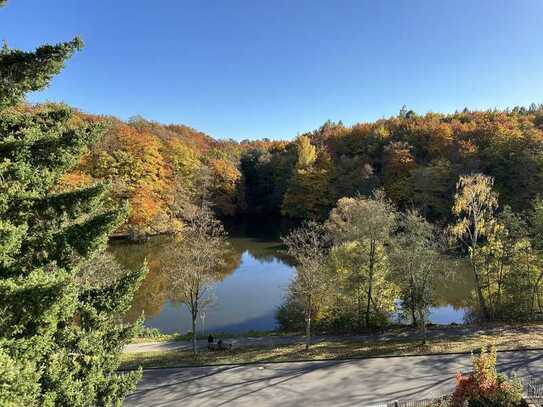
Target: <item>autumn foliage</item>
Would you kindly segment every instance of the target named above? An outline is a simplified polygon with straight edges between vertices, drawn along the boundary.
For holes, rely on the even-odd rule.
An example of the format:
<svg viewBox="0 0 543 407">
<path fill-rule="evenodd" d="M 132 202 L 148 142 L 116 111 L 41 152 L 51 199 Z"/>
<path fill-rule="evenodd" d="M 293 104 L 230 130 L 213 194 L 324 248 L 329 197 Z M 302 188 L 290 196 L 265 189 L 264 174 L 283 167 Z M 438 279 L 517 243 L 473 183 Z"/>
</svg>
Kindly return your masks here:
<svg viewBox="0 0 543 407">
<path fill-rule="evenodd" d="M 130 218 L 119 232 L 147 234 L 158 233 L 174 228 L 173 217 L 180 195 L 191 201 L 208 200 L 217 214 L 227 216 L 249 213 L 264 214 L 280 214 L 295 218 L 325 218 L 341 197 L 368 196 L 376 189 L 382 189 L 399 209 L 418 208 L 429 220 L 445 223 L 451 220 L 451 210 L 456 182 L 460 176 L 473 173 L 483 173 L 494 178 L 501 205 L 509 205 L 515 212 L 529 209 L 536 197 L 543 194 L 543 106 L 528 107 L 502 111 L 464 111 L 451 114 L 431 113 L 420 115 L 402 110 L 399 115 L 369 123 L 360 123 L 349 127 L 339 123 L 326 122 L 320 129 L 302 135 L 292 141 L 271 141 L 267 139 L 254 141 L 218 140 L 184 125 L 163 125 L 138 118 L 123 122 L 111 117 L 101 117 L 79 114 L 78 120 L 100 122 L 106 127 L 105 136 L 82 161 L 79 167 L 63 178 L 66 185 L 78 186 L 98 180 L 108 180 L 114 184 L 115 199 L 128 198 L 131 208 Z"/>
<path fill-rule="evenodd" d="M 396 116 L 371 123 L 360 123 L 349 127 L 339 123 L 326 122 L 320 129 L 303 135 L 282 148 L 254 148 L 242 153 L 241 163 L 242 175 L 242 190 L 249 207 L 261 213 L 278 213 L 297 218 L 324 218 L 339 199 L 346 196 L 369 195 L 376 189 L 381 188 L 399 209 L 418 208 L 428 219 L 442 223 L 450 222 L 455 185 L 460 176 L 475 173 L 483 173 L 493 177 L 502 205 L 509 205 L 516 211 L 528 210 L 537 196 L 543 194 L 543 107 L 534 105 L 529 108 L 519 108 L 503 111 L 464 111 L 446 115 L 431 112 L 423 116 L 405 111 Z"/>
<path fill-rule="evenodd" d="M 128 222 L 117 232 L 136 236 L 168 232 L 180 226 L 175 215 L 175 202 L 179 194 L 185 195 L 187 201 L 205 197 L 213 200 L 216 209 L 221 213 L 228 215 L 236 213 L 236 195 L 240 175 L 236 162 L 206 156 L 218 143 L 209 137 L 184 126 L 163 126 L 137 118 L 126 123 L 110 118 L 92 118 L 102 122 L 107 129 L 101 141 L 93 146 L 89 154 L 81 162 L 79 167 L 64 177 L 63 182 L 67 187 L 95 181 L 107 181 L 113 184 L 114 200 L 119 201 L 127 198 L 130 208 Z"/>
<path fill-rule="evenodd" d="M 456 378 L 456 387 L 452 397 L 451 406 L 456 407 L 471 406 L 500 406 L 504 407 L 523 406 L 523 391 L 521 383 L 516 379 L 508 379 L 505 375 L 499 374 L 496 370 L 497 353 L 495 348 L 486 349 L 482 349 L 481 354 L 473 359 L 473 370 L 468 376 L 458 372 Z"/>
</svg>

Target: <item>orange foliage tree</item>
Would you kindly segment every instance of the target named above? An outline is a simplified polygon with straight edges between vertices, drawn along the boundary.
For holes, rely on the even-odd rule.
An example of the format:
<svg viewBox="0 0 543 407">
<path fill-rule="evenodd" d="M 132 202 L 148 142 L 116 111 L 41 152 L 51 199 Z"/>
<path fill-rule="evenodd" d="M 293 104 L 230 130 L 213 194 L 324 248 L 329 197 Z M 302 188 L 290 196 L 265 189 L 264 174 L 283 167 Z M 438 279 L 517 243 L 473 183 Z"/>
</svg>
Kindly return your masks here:
<svg viewBox="0 0 543 407">
<path fill-rule="evenodd" d="M 497 373 L 496 368 L 497 355 L 496 349 L 493 347 L 489 349 L 482 349 L 480 355 L 473 359 L 473 370 L 469 375 L 464 375 L 458 372 L 456 378 L 456 387 L 452 397 L 451 405 L 454 407 L 463 407 L 467 403 L 471 406 L 507 407 L 524 406 L 523 401 L 523 390 L 522 385 L 518 379 L 508 379 L 505 375 Z"/>
</svg>

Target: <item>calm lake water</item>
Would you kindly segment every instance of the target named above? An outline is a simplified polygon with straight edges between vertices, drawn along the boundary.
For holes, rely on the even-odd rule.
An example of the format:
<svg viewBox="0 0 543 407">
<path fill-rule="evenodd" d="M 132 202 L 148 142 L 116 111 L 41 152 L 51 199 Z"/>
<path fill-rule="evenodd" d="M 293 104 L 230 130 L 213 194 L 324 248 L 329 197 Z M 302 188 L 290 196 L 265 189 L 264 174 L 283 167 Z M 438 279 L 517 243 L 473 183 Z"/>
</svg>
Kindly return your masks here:
<svg viewBox="0 0 543 407">
<path fill-rule="evenodd" d="M 280 236 L 288 231 L 291 224 L 285 220 L 270 218 L 244 218 L 226 221 L 225 226 L 229 234 L 231 253 L 228 257 L 223 279 L 216 284 L 213 291 L 213 302 L 198 321 L 198 331 L 203 332 L 240 332 L 252 330 L 271 330 L 276 328 L 275 310 L 283 301 L 285 291 L 295 272 L 292 263 L 281 249 Z M 145 325 L 167 333 L 191 331 L 190 316 L 185 306 L 172 300 L 168 294 L 165 271 L 161 269 L 161 259 L 168 255 L 168 238 L 158 236 L 143 244 L 115 243 L 110 246 L 111 251 L 120 263 L 130 268 L 140 267 L 146 258 L 149 268 L 149 273 L 136 296 L 133 306 L 127 316 L 127 320 L 134 320 L 143 312 L 145 316 Z M 438 300 L 438 306 L 432 309 L 430 318 L 433 323 L 446 324 L 454 322 L 461 323 L 470 304 L 472 281 L 469 272 L 465 270 L 442 278 L 435 282 Z"/>
</svg>

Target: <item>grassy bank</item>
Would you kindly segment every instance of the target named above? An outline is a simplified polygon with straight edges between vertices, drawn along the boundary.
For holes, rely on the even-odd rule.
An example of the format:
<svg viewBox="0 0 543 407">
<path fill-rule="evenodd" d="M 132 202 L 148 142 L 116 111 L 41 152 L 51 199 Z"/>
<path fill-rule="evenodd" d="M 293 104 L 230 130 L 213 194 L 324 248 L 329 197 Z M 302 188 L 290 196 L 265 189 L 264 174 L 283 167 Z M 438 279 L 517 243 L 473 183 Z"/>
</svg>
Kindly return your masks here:
<svg viewBox="0 0 543 407">
<path fill-rule="evenodd" d="M 151 343 L 156 342 L 179 341 L 192 341 L 192 334 L 190 333 L 181 334 L 181 333 L 168 334 L 160 332 L 159 330 L 146 328 L 141 334 L 133 339 L 130 343 Z M 226 332 L 222 333 L 212 333 L 215 339 L 219 339 L 243 337 L 254 337 L 277 336 L 285 334 L 277 331 L 245 331 L 247 332 L 231 333 Z M 202 335 L 198 334 L 196 339 L 207 339 L 208 334 Z"/>
<path fill-rule="evenodd" d="M 543 337 L 539 329 L 532 329 L 528 326 L 523 328 L 511 327 L 488 334 L 473 334 L 461 336 L 451 336 L 440 338 L 434 338 L 425 346 L 420 346 L 420 341 L 413 339 L 378 341 L 363 341 L 343 340 L 323 341 L 313 345 L 307 352 L 302 344 L 296 344 L 272 347 L 250 348 L 252 347 L 234 349 L 223 352 L 214 352 L 202 351 L 195 360 L 190 351 L 161 351 L 141 353 L 124 353 L 122 368 L 134 368 L 138 366 L 149 367 L 164 367 L 246 363 L 333 359 L 357 358 L 374 356 L 419 355 L 441 353 L 450 353 L 478 351 L 484 345 L 495 344 L 498 350 L 514 350 L 543 348 Z"/>
</svg>

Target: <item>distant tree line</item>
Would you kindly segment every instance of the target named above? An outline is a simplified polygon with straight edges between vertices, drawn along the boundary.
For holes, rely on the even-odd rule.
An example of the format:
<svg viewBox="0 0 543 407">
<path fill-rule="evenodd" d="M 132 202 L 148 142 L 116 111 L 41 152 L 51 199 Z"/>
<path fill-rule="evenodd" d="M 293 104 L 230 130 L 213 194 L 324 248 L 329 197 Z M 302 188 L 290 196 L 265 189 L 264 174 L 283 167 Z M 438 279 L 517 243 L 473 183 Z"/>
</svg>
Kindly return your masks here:
<svg viewBox="0 0 543 407">
<path fill-rule="evenodd" d="M 429 113 L 423 116 L 403 111 L 398 116 L 348 127 L 340 123 L 327 122 L 318 130 L 300 136 L 289 144 L 277 143 L 250 149 L 241 155 L 242 189 L 247 211 L 262 213 L 280 213 L 289 217 L 325 219 L 340 198 L 361 195 L 368 196 L 376 189 L 382 189 L 390 200 L 400 209 L 417 208 L 427 219 L 444 223 L 452 218 L 452 205 L 455 187 L 459 176 L 474 173 L 482 173 L 492 177 L 502 205 L 508 204 L 515 211 L 529 210 L 535 198 L 543 193 L 543 105 L 533 105 L 528 108 L 516 108 L 510 111 L 463 111 L 448 115 Z"/>
<path fill-rule="evenodd" d="M 480 173 L 493 177 L 501 205 L 508 205 L 516 212 L 530 209 L 534 199 L 543 193 L 543 105 L 532 106 L 502 111 L 463 111 L 452 114 L 429 113 L 422 116 L 404 109 L 396 116 L 371 123 L 362 123 L 351 126 L 328 122 L 316 131 L 301 135 L 295 141 L 248 141 L 218 140 L 183 125 L 163 125 L 135 117 L 125 123 L 111 117 L 99 117 L 78 113 L 81 123 L 97 122 L 106 128 L 104 137 L 84 156 L 78 167 L 63 179 L 67 187 L 80 186 L 99 180 L 108 180 L 114 184 L 114 196 L 117 201 L 128 199 L 131 207 L 129 218 L 119 232 L 135 235 L 159 233 L 177 228 L 174 215 L 188 202 L 208 201 L 219 217 L 247 214 L 281 215 L 298 219 L 325 219 L 341 197 L 370 196 L 375 189 L 382 189 L 394 205 L 401 210 L 415 208 L 429 221 L 445 224 L 453 219 L 452 205 L 456 182 L 461 175 Z"/>
</svg>

